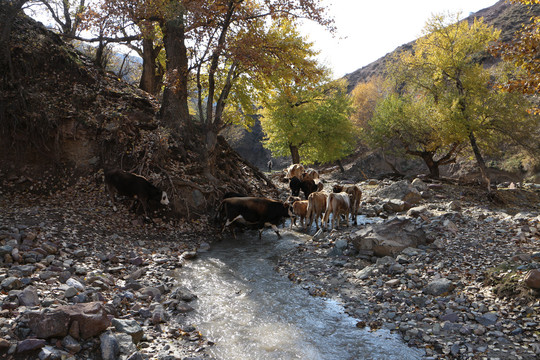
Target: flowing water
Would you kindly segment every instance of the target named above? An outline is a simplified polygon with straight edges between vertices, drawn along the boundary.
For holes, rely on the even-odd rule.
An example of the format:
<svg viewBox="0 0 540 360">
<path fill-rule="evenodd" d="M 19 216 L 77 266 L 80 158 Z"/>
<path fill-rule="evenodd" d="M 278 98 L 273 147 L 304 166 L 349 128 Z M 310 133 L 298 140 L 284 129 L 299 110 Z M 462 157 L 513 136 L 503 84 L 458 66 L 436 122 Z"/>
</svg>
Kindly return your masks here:
<svg viewBox="0 0 540 360">
<path fill-rule="evenodd" d="M 186 320 L 202 332 L 207 338 L 216 344 L 208 349 L 213 357 L 224 360 L 247 359 L 261 360 L 266 359 L 284 360 L 293 359 L 320 360 L 363 359 L 419 359 L 423 356 L 421 350 L 409 348 L 394 335 L 385 330 L 373 332 L 355 327 L 358 320 L 347 315 L 341 305 L 335 301 L 310 296 L 306 290 L 277 274 L 274 268 L 279 254 L 292 249 L 299 243 L 306 240 L 306 236 L 284 230 L 279 241 L 274 231 L 265 231 L 260 241 L 256 232 L 247 232 L 235 238 L 226 239 L 214 245 L 211 251 L 202 255 L 199 259 L 185 264 L 178 274 L 181 283 L 199 297 L 191 304 L 196 309 Z"/>
</svg>

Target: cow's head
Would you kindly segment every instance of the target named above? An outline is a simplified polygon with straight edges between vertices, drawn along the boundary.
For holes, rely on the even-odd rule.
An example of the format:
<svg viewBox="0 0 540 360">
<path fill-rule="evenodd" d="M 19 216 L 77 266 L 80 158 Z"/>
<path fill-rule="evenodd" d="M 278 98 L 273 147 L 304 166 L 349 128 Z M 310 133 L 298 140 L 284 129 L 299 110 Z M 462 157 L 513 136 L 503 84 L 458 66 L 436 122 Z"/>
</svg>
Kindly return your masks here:
<svg viewBox="0 0 540 360">
<path fill-rule="evenodd" d="M 167 205 L 169 204 L 169 200 L 166 192 L 164 191 L 162 191 L 162 193 L 160 203 L 163 205 Z"/>
<path fill-rule="evenodd" d="M 287 215 L 283 215 L 283 216 L 287 216 L 292 218 L 296 217 L 296 216 L 293 211 L 293 208 L 292 203 L 288 203 L 286 202 L 284 203 L 283 204 L 284 208 L 286 209 Z"/>
</svg>

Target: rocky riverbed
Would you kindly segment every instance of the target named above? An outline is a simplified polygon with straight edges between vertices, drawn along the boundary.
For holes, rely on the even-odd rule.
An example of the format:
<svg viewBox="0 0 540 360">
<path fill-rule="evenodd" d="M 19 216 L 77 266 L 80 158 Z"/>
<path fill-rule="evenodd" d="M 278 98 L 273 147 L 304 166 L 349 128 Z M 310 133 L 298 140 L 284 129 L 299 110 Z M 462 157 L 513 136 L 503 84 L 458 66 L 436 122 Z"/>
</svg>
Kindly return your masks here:
<svg viewBox="0 0 540 360">
<path fill-rule="evenodd" d="M 280 260 L 277 269 L 292 280 L 307 288 L 311 295 L 330 297 L 344 304 L 349 314 L 357 318 L 359 327 L 386 328 L 399 333 L 412 346 L 426 349 L 426 359 L 454 358 L 467 359 L 537 359 L 540 355 L 540 281 L 540 226 L 538 190 L 500 189 L 498 204 L 480 200 L 486 195 L 479 189 L 458 187 L 440 184 L 425 184 L 418 180 L 413 182 L 422 198 L 414 208 L 401 200 L 412 192 L 410 183 L 384 183 L 373 181 L 360 184 L 364 194 L 363 212 L 369 216 L 381 216 L 381 225 L 367 224 L 319 234 Z"/>
<path fill-rule="evenodd" d="M 89 180 L 82 179 L 79 183 L 52 195 L 41 195 L 7 192 L 16 181 L 4 182 L 0 199 L 0 304 L 0 358 L 31 359 L 199 359 L 208 358 L 204 350 L 209 344 L 195 327 L 182 323 L 183 314 L 193 310 L 188 303 L 195 297 L 184 289 L 178 287 L 173 273 L 187 259 L 206 246 L 213 231 L 204 221 L 165 222 L 155 218 L 155 224 L 146 223 L 123 207 L 116 214 L 106 202 L 102 187 L 97 187 Z"/>
<path fill-rule="evenodd" d="M 343 303 L 348 313 L 358 319 L 358 327 L 385 328 L 398 333 L 411 345 L 426 350 L 426 358 L 469 358 L 536 359 L 540 353 L 540 307 L 538 292 L 524 284 L 536 286 L 531 273 L 540 267 L 540 220 L 538 216 L 540 201 L 537 190 L 501 190 L 500 203 L 489 203 L 480 189 L 456 187 L 448 184 L 399 183 L 373 181 L 360 184 L 364 194 L 362 210 L 367 219 L 381 219 L 375 224 L 365 224 L 317 234 L 280 258 L 276 270 L 308 290 L 306 294 L 329 297 Z M 39 195 L 12 190 L 18 179 L 4 180 L 0 194 L 0 356 L 21 359 L 117 359 L 205 359 L 212 342 L 183 319 L 192 309 L 193 294 L 178 285 L 174 271 L 199 252 L 209 250 L 216 233 L 205 219 L 194 221 L 156 220 L 146 223 L 123 207 L 116 214 L 106 202 L 103 188 L 86 179 L 53 194 Z M 384 243 L 384 227 L 399 235 Z"/>
</svg>

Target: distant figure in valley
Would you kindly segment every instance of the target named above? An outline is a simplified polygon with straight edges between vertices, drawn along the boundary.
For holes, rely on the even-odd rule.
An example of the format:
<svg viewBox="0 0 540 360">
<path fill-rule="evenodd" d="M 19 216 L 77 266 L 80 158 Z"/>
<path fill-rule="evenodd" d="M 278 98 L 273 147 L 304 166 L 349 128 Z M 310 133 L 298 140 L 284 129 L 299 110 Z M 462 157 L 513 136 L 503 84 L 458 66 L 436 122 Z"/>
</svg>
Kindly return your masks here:
<svg viewBox="0 0 540 360">
<path fill-rule="evenodd" d="M 267 164 L 268 170 L 270 173 L 272 170 L 273 164 L 272 160 L 269 160 Z"/>
</svg>

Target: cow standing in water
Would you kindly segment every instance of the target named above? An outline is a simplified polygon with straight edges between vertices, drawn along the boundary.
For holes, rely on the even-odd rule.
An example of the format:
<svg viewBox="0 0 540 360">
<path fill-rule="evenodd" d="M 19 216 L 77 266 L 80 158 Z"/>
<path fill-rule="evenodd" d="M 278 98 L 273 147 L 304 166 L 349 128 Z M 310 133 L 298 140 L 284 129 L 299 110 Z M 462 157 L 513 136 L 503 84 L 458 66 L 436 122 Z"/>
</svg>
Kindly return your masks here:
<svg viewBox="0 0 540 360">
<path fill-rule="evenodd" d="M 357 225 L 357 217 L 358 211 L 360 207 L 360 203 L 362 196 L 362 192 L 357 185 L 339 185 L 335 184 L 333 188 L 333 193 L 345 192 L 349 194 L 350 200 L 350 211 L 352 220 L 354 225 Z"/>
<path fill-rule="evenodd" d="M 223 200 L 220 206 L 220 211 L 226 220 L 222 232 L 228 227 L 236 223 L 243 224 L 252 227 L 256 227 L 259 231 L 259 239 L 261 238 L 264 227 L 269 226 L 275 231 L 279 238 L 282 238 L 276 226 L 282 222 L 282 218 L 291 216 L 291 212 L 288 204 L 278 201 L 266 198 L 252 197 L 231 197 Z"/>
<path fill-rule="evenodd" d="M 113 169 L 105 172 L 105 184 L 111 198 L 114 210 L 117 210 L 114 197 L 116 191 L 120 195 L 129 197 L 140 202 L 143 207 L 144 213 L 148 218 L 149 201 L 158 201 L 163 205 L 169 205 L 169 200 L 166 192 L 161 190 L 152 184 L 142 176 L 134 174 L 118 169 Z"/>
</svg>

